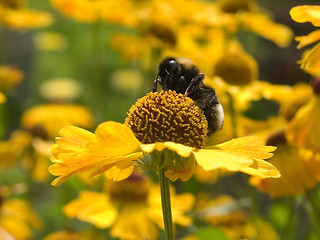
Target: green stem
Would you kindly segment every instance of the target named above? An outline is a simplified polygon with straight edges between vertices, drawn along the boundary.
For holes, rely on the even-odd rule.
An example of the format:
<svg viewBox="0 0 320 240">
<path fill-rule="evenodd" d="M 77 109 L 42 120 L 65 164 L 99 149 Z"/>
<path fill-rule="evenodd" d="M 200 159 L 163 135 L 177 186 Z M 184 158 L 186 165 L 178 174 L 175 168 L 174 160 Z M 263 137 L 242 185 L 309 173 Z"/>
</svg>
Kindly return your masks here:
<svg viewBox="0 0 320 240">
<path fill-rule="evenodd" d="M 313 224 L 315 233 L 317 236 L 319 240 L 320 238 L 320 209 L 318 205 L 319 202 L 317 198 L 313 192 L 309 191 L 307 191 L 306 194 L 306 196 L 310 204 L 312 209 L 309 209 L 309 212 L 307 207 L 307 211 Z"/>
<path fill-rule="evenodd" d="M 170 190 L 169 179 L 165 176 L 166 169 L 164 166 L 160 171 L 159 175 L 159 179 L 161 192 L 161 197 L 162 207 L 164 222 L 166 238 L 168 240 L 174 240 L 173 224 L 172 220 L 171 203 L 170 194 Z M 163 154 L 162 157 L 164 158 Z"/>
</svg>

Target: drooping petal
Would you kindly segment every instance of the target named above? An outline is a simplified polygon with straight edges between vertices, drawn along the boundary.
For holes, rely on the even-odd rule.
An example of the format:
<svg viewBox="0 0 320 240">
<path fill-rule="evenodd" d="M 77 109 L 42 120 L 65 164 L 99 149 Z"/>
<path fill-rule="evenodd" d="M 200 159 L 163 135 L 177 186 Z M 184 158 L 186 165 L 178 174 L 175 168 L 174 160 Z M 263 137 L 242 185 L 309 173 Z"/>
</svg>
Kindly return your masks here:
<svg viewBox="0 0 320 240">
<path fill-rule="evenodd" d="M 114 166 L 105 172 L 105 176 L 108 178 L 113 180 L 114 181 L 121 181 L 129 177 L 132 173 L 134 169 L 134 166 L 132 165 L 126 168 L 120 168 L 116 166 Z"/>
<path fill-rule="evenodd" d="M 54 156 L 50 159 L 55 164 L 49 167 L 49 170 L 51 174 L 59 177 L 52 182 L 52 185 L 60 185 L 70 177 L 83 172 L 96 169 L 96 171 L 91 174 L 95 176 L 101 174 L 106 171 L 115 166 L 123 170 L 119 171 L 120 176 L 113 176 L 113 178 L 125 178 L 131 170 L 135 160 L 137 160 L 142 157 L 142 152 L 139 148 L 140 143 L 129 128 L 122 124 L 114 122 L 104 122 L 97 127 L 95 134 L 89 132 L 83 129 L 71 126 L 63 128 L 60 132 L 61 137 L 57 139 L 57 144 L 52 147 L 52 152 Z M 126 172 L 125 167 L 131 169 Z"/>
<path fill-rule="evenodd" d="M 110 179 L 113 179 L 113 181 L 120 181 L 125 179 L 130 176 L 132 172 L 134 169 L 134 161 L 143 157 L 143 153 L 141 152 L 137 152 L 130 154 L 110 159 L 112 162 L 106 165 L 91 173 L 90 177 L 91 177 L 97 176 L 105 172 L 106 177 Z"/>
<path fill-rule="evenodd" d="M 316 30 L 305 36 L 299 36 L 295 37 L 295 40 L 299 42 L 298 46 L 296 47 L 299 49 L 316 42 L 320 40 L 320 30 Z"/>
<path fill-rule="evenodd" d="M 144 152 L 150 153 L 154 151 L 155 150 L 159 151 L 163 151 L 164 149 L 168 149 L 175 152 L 182 157 L 189 157 L 193 149 L 193 148 L 177 143 L 171 142 L 155 142 L 157 143 L 149 144 L 141 144 L 140 147 Z"/>
<path fill-rule="evenodd" d="M 314 26 L 319 27 L 320 25 L 320 6 L 316 5 L 300 5 L 302 6 L 297 6 L 292 8 L 290 11 L 291 18 L 295 21 L 301 23 L 307 22 L 311 22 Z"/>
<path fill-rule="evenodd" d="M 302 64 L 301 65 L 301 68 L 308 72 L 310 74 L 314 76 L 318 76 L 320 73 L 320 59 L 319 61 L 320 55 L 320 43 L 317 44 L 311 49 L 306 50 L 303 54 L 302 58 L 298 63 Z"/>
<path fill-rule="evenodd" d="M 181 162 L 181 166 L 178 168 L 174 169 L 169 166 L 167 172 L 166 170 L 166 175 L 171 181 L 175 181 L 180 178 L 182 182 L 183 181 L 184 182 L 190 179 L 194 172 L 195 168 L 195 160 L 193 155 L 192 155 L 188 158 L 186 158 L 184 162 Z"/>
<path fill-rule="evenodd" d="M 241 172 L 248 173 L 246 174 L 258 176 L 261 178 L 279 178 L 281 175 L 279 171 L 275 166 L 268 162 L 263 160 L 257 159 L 253 159 L 253 163 L 249 166 L 245 167 L 241 169 Z"/>
<path fill-rule="evenodd" d="M 319 123 L 320 109 L 320 96 L 316 95 L 306 104 L 298 110 L 294 117 L 290 122 L 286 131 L 286 136 L 289 141 L 294 145 L 300 147 L 311 149 L 319 153 L 320 147 L 320 127 Z"/>
</svg>

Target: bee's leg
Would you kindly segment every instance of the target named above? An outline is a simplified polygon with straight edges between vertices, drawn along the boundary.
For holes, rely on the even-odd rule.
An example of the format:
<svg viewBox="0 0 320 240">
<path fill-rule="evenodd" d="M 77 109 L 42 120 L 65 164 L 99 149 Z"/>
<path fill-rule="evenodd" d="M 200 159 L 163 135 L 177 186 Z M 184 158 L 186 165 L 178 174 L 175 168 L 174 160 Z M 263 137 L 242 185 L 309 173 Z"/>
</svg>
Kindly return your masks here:
<svg viewBox="0 0 320 240">
<path fill-rule="evenodd" d="M 158 85 L 159 79 L 159 75 L 157 75 L 155 81 L 154 79 L 153 88 L 153 92 L 157 92 Z"/>
<path fill-rule="evenodd" d="M 200 74 L 198 75 L 191 80 L 191 82 L 187 88 L 184 94 L 186 96 L 188 95 L 189 91 L 193 89 L 194 87 L 199 85 L 203 80 L 205 76 L 203 75 L 205 74 Z"/>
</svg>

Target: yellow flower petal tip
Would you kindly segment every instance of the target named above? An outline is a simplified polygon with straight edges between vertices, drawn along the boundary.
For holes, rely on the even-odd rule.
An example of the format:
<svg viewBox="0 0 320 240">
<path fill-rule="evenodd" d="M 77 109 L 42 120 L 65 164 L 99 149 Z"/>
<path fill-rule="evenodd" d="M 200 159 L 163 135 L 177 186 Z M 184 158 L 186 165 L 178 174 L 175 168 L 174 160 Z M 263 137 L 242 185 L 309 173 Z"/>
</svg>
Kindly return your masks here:
<svg viewBox="0 0 320 240">
<path fill-rule="evenodd" d="M 307 22 L 311 22 L 314 26 L 319 27 L 320 25 L 320 17 L 319 19 L 320 11 L 320 6 L 316 5 L 300 5 L 302 6 L 297 6 L 292 8 L 289 13 L 290 13 L 291 18 L 295 21 L 301 23 Z"/>
</svg>

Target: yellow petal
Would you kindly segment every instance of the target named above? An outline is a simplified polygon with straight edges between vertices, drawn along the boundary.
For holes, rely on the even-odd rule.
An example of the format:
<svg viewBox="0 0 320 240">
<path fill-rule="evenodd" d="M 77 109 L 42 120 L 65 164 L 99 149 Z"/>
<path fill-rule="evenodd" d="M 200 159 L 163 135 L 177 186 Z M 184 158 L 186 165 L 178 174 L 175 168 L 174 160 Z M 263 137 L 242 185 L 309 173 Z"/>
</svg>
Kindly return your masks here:
<svg viewBox="0 0 320 240">
<path fill-rule="evenodd" d="M 127 205 L 123 207 L 118 219 L 116 223 L 112 227 L 110 233 L 112 237 L 123 239 L 148 239 L 153 240 L 158 239 L 158 230 L 155 224 L 147 215 L 147 206 L 140 204 L 134 204 L 132 205 Z"/>
<path fill-rule="evenodd" d="M 84 129 L 78 127 L 72 126 L 66 126 L 60 130 L 59 135 L 62 137 L 57 137 L 56 140 L 58 146 L 66 152 L 75 151 L 76 151 L 81 148 L 84 148 L 86 144 L 90 142 L 95 140 L 95 135 L 92 133 Z"/>
<path fill-rule="evenodd" d="M 138 152 L 134 153 L 118 157 L 109 159 L 110 163 L 104 166 L 93 172 L 89 177 L 93 177 L 101 174 L 106 171 L 110 172 L 109 173 L 108 177 L 111 178 L 115 181 L 121 181 L 119 180 L 115 180 L 116 179 L 120 179 L 122 180 L 128 177 L 130 175 L 127 175 L 128 173 L 133 171 L 135 161 L 143 157 L 143 153 L 141 152 Z M 120 173 L 119 174 L 119 176 L 115 176 L 116 172 Z M 111 168 L 115 169 L 112 172 L 111 169 Z M 117 171 L 115 170 L 117 169 L 119 170 Z M 128 169 L 128 170 L 125 169 L 129 168 Z"/>
<path fill-rule="evenodd" d="M 259 13 L 260 14 L 246 13 L 248 12 L 240 14 L 243 26 L 247 28 L 260 36 L 269 40 L 273 42 L 279 46 L 280 47 L 287 47 L 290 43 L 293 37 L 293 31 L 288 27 L 282 24 L 276 23 L 272 21 L 268 15 Z"/>
<path fill-rule="evenodd" d="M 314 26 L 319 27 L 320 25 L 320 6 L 316 5 L 304 5 L 300 6 L 297 6 L 292 8 L 290 11 L 291 18 L 295 21 L 301 23 L 307 22 L 311 22 Z"/>
<path fill-rule="evenodd" d="M 241 172 L 248 173 L 246 174 L 257 176 L 261 178 L 279 178 L 281 175 L 278 169 L 273 165 L 266 161 L 258 159 L 254 159 L 252 164 L 249 166 L 241 169 Z"/>
<path fill-rule="evenodd" d="M 78 199 L 74 200 L 66 205 L 63 209 L 64 213 L 70 218 L 77 218 L 84 221 L 94 224 L 97 228 L 104 228 L 109 227 L 113 224 L 117 217 L 117 212 L 107 197 L 105 193 L 92 192 L 88 191 L 83 191 Z"/>
<path fill-rule="evenodd" d="M 141 144 L 140 147 L 144 152 L 150 153 L 154 151 L 155 150 L 159 151 L 163 151 L 164 149 L 168 149 L 175 152 L 182 157 L 189 157 L 193 149 L 192 148 L 178 143 L 170 142 L 156 142 L 158 143 L 148 144 Z"/>
<path fill-rule="evenodd" d="M 304 47 L 315 42 L 319 41 L 320 39 L 320 30 L 316 30 L 305 36 L 299 36 L 294 39 L 299 42 L 298 46 L 296 47 L 299 49 Z"/>
<path fill-rule="evenodd" d="M 134 169 L 134 168 L 133 164 L 132 166 L 125 168 L 122 169 L 115 166 L 106 171 L 105 174 L 106 177 L 113 180 L 114 181 L 121 181 L 129 177 L 132 173 Z"/>
<path fill-rule="evenodd" d="M 311 49 L 304 52 L 302 60 L 298 62 L 301 64 L 301 68 L 305 70 L 312 75 L 316 76 L 319 75 L 320 71 L 320 59 L 319 61 L 320 55 L 320 43 L 319 43 Z"/>
<path fill-rule="evenodd" d="M 173 169 L 169 167 L 168 168 L 167 172 L 166 170 L 166 175 L 171 181 L 175 181 L 180 178 L 182 182 L 183 181 L 184 182 L 190 179 L 194 172 L 195 166 L 195 160 L 193 155 L 190 156 L 190 157 L 185 160 L 185 162 L 181 163 L 182 165 L 178 168 L 180 169 Z"/>
<path fill-rule="evenodd" d="M 97 156 L 102 156 L 113 157 L 121 155 L 125 155 L 134 152 L 139 148 L 140 142 L 135 138 L 134 134 L 131 129 L 123 124 L 115 122 L 110 121 L 102 123 L 98 126 L 95 132 L 96 137 L 98 142 L 93 142 L 88 145 L 88 149 L 93 152 Z"/>
<path fill-rule="evenodd" d="M 221 144 L 213 146 L 214 147 L 207 147 L 210 148 L 218 148 L 227 151 L 229 151 L 234 154 L 237 154 L 246 156 L 250 158 L 266 159 L 271 158 L 273 154 L 269 152 L 271 152 L 275 151 L 277 147 L 270 146 L 266 146 L 262 144 L 258 137 L 252 136 L 248 136 L 250 137 L 244 137 L 236 138 Z"/>
<path fill-rule="evenodd" d="M 277 148 L 270 146 L 265 146 L 260 144 L 257 137 L 244 137 L 242 138 L 237 138 L 227 142 L 211 147 L 211 149 L 201 149 L 193 152 L 194 155 L 199 165 L 205 170 L 211 170 L 219 168 L 223 168 L 232 171 L 241 171 L 245 173 L 262 177 L 279 177 L 280 175 L 279 171 L 272 165 L 267 162 L 263 161 L 262 159 L 270 158 L 273 154 L 269 153 Z"/>
<path fill-rule="evenodd" d="M 4 103 L 5 101 L 6 103 L 6 97 L 1 91 L 0 94 L 0 104 Z"/>
<path fill-rule="evenodd" d="M 127 127 L 122 124 L 114 122 L 106 122 L 99 125 L 96 130 L 96 134 L 91 133 L 83 129 L 71 126 L 65 128 L 60 131 L 61 137 L 57 139 L 57 144 L 52 147 L 52 152 L 54 156 L 50 159 L 55 164 L 49 167 L 49 171 L 51 174 L 59 177 L 52 182 L 52 185 L 60 185 L 70 177 L 83 172 L 97 169 L 92 175 L 98 175 L 108 170 L 114 166 L 116 166 L 121 169 L 130 168 L 127 170 L 123 170 L 119 171 L 120 176 L 116 177 L 114 174 L 114 178 L 124 178 L 131 170 L 135 160 L 137 160 L 143 155 L 139 147 L 140 143 L 134 136 L 130 128 Z"/>
<path fill-rule="evenodd" d="M 254 161 L 247 156 L 243 156 L 235 154 L 233 154 L 227 151 L 216 149 L 201 149 L 193 152 L 194 155 L 198 164 L 205 170 L 211 170 L 215 169 L 222 168 L 226 169 L 230 171 L 240 171 L 241 169 L 251 165 Z"/>
</svg>

